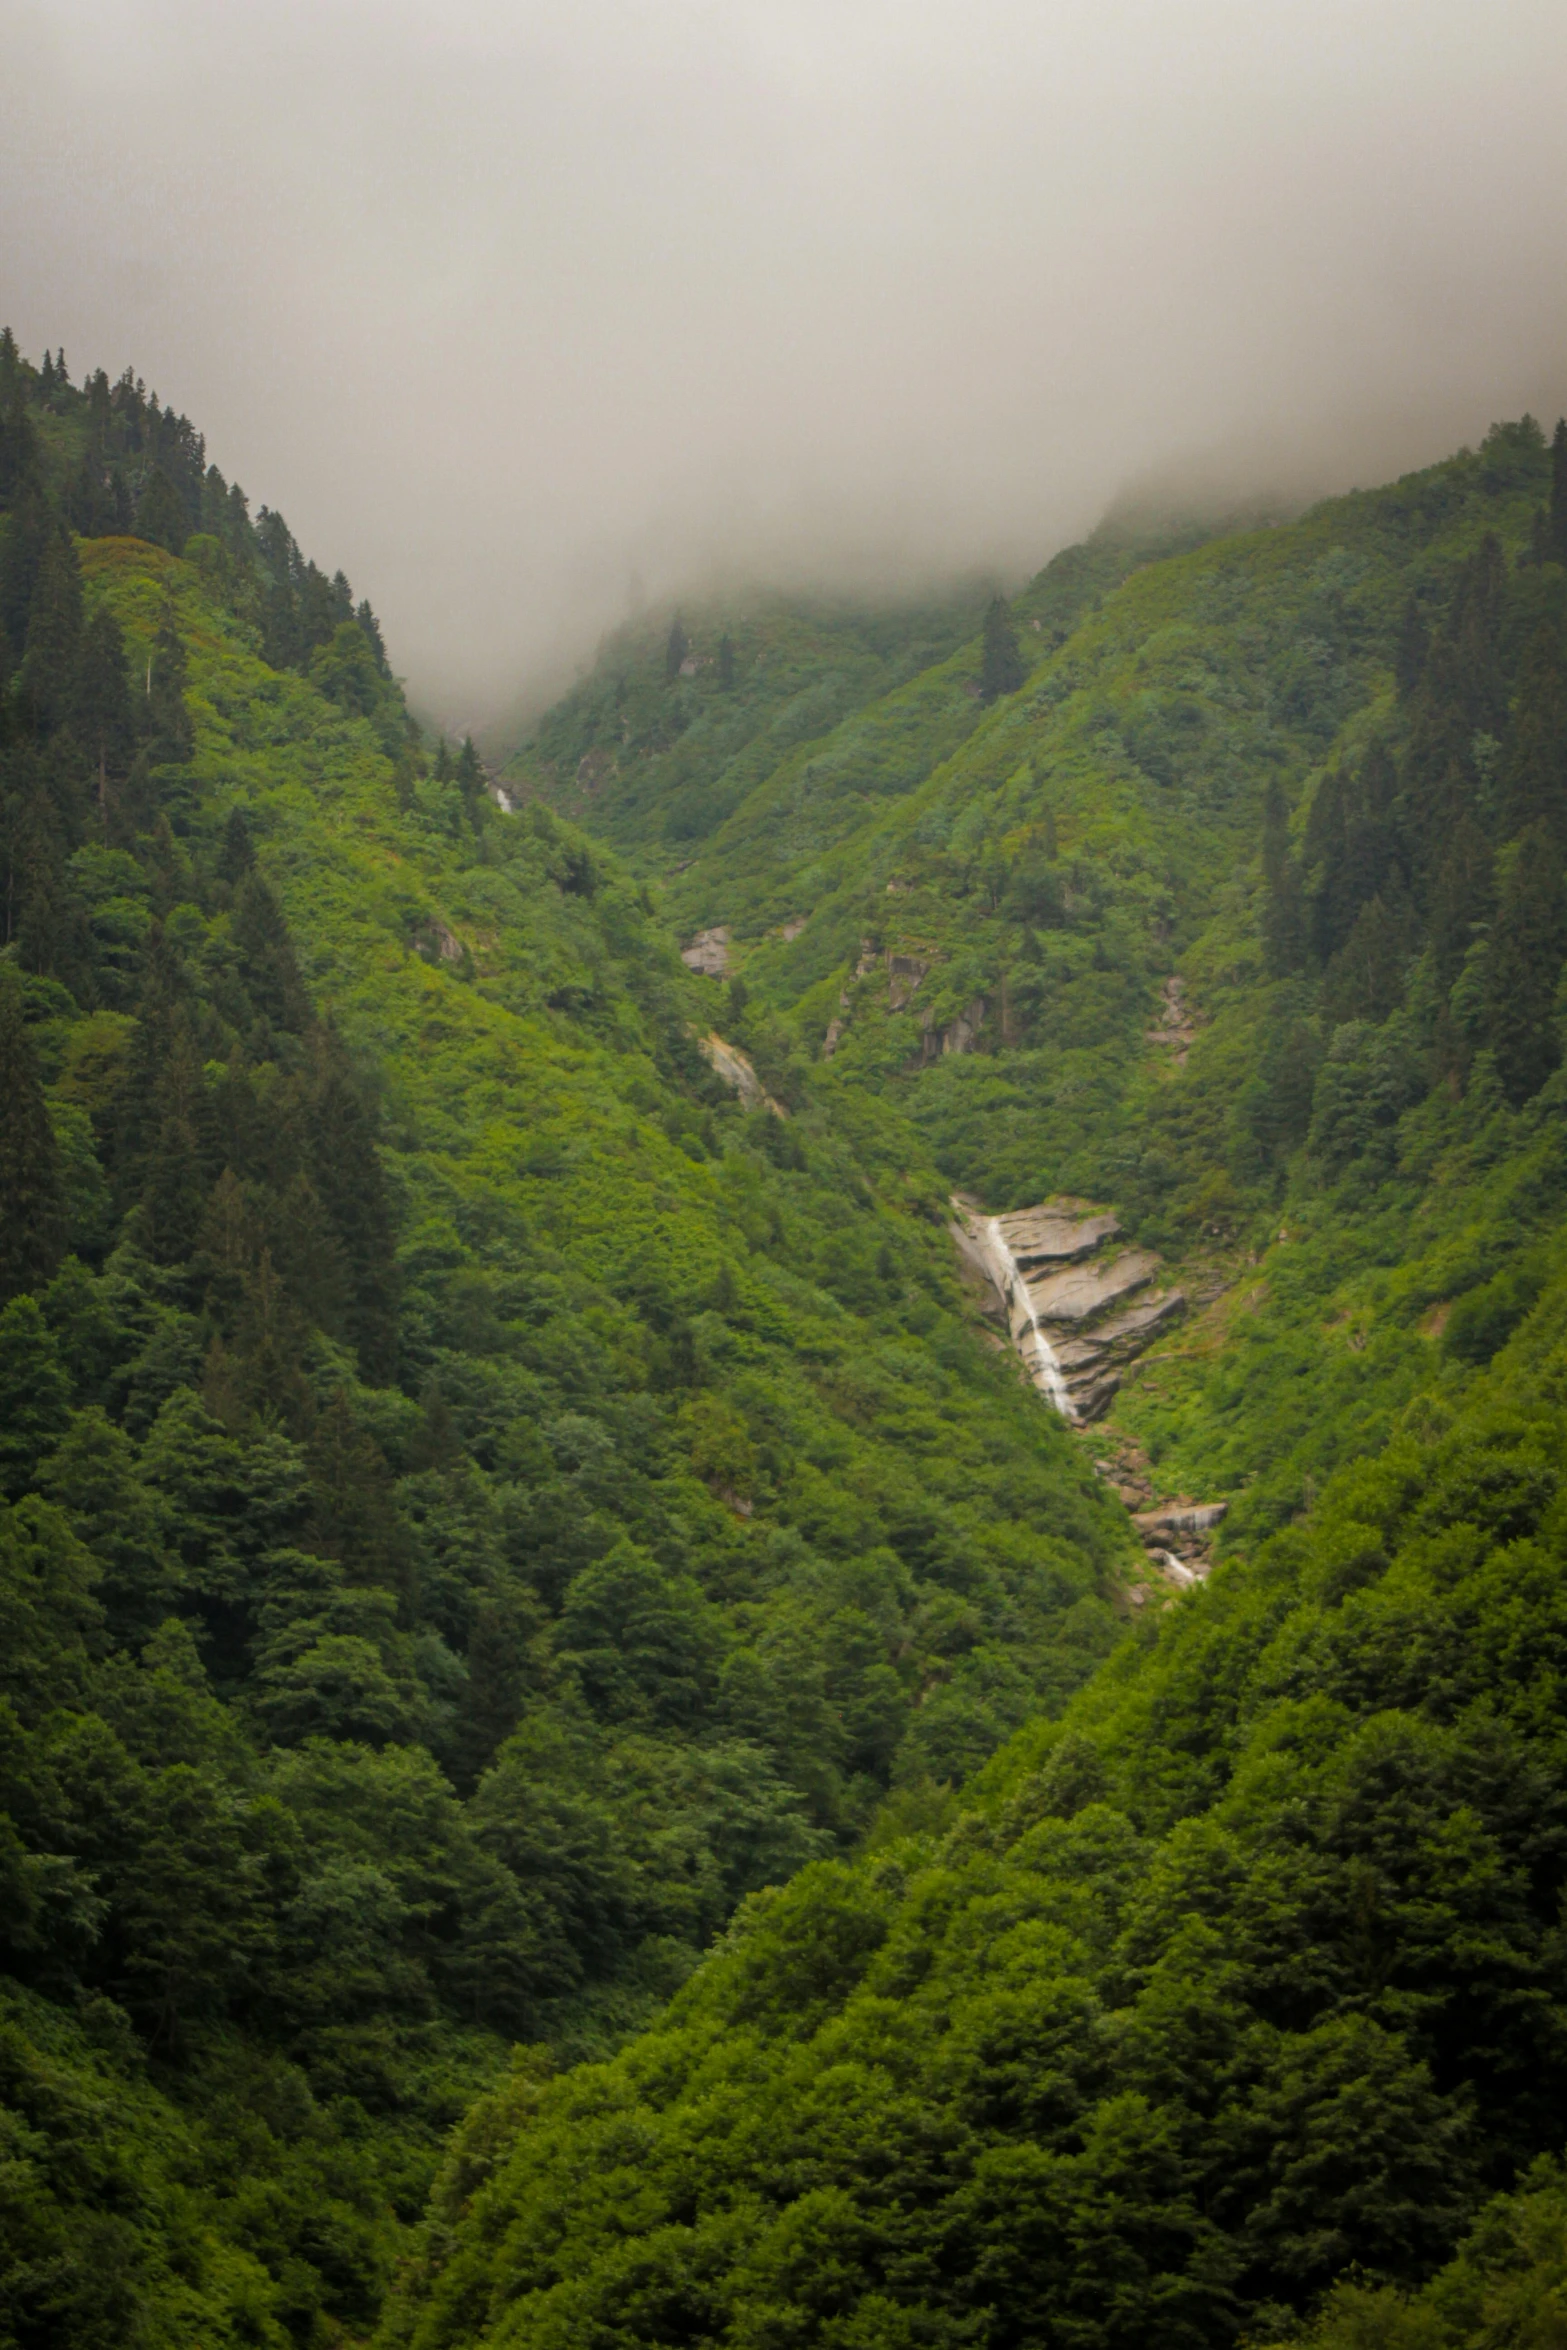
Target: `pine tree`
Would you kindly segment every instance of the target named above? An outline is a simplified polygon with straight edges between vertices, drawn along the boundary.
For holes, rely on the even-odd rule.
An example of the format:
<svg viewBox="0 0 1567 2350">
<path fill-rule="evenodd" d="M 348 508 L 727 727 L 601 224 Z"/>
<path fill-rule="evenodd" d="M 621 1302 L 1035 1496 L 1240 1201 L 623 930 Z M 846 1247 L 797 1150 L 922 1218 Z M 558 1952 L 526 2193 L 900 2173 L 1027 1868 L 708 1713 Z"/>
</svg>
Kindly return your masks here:
<svg viewBox="0 0 1567 2350">
<path fill-rule="evenodd" d="M 1017 691 L 1024 683 L 1025 673 L 1018 638 L 1005 600 L 998 596 L 989 605 L 984 620 L 981 677 L 981 699 L 988 703 Z"/>
<path fill-rule="evenodd" d="M 68 713 L 76 680 L 82 629 L 82 599 L 80 569 L 73 544 L 61 530 L 52 530 L 43 549 L 28 614 L 22 680 L 39 729 L 46 732 L 61 723 Z"/>
<path fill-rule="evenodd" d="M 1380 896 L 1373 896 L 1359 911 L 1347 939 L 1332 960 L 1324 977 L 1324 1007 L 1333 1023 L 1360 1021 L 1379 1024 L 1397 1007 L 1403 996 L 1403 976 L 1408 944 L 1405 925 L 1395 909 L 1385 906 Z"/>
<path fill-rule="evenodd" d="M 134 737 L 133 707 L 127 679 L 124 640 L 118 623 L 107 607 L 98 607 L 83 631 L 77 659 L 70 713 L 73 732 L 93 767 L 101 823 L 107 821 L 110 776 L 121 777 L 128 766 Z"/>
<path fill-rule="evenodd" d="M 242 978 L 256 1012 L 275 1028 L 302 1034 L 311 1026 L 311 1008 L 281 909 L 258 872 L 248 871 L 237 892 L 232 925 Z"/>
<path fill-rule="evenodd" d="M 65 495 L 65 512 L 73 530 L 84 538 L 104 535 L 112 530 L 115 518 L 115 503 L 100 462 L 89 448 L 83 455 L 72 475 Z"/>
<path fill-rule="evenodd" d="M 1462 718 L 1470 738 L 1476 731 L 1502 736 L 1507 719 L 1507 696 L 1501 661 L 1501 634 L 1507 591 L 1507 563 L 1497 535 L 1488 532 L 1474 555 L 1460 572 L 1451 631 L 1456 659 L 1455 679 Z"/>
<path fill-rule="evenodd" d="M 60 1161 L 36 1061 L 26 1030 L 22 987 L 13 969 L 0 964 L 0 1215 L 0 1306 L 20 1294 L 45 1287 L 58 1267 L 65 1241 L 65 1211 Z"/>
<path fill-rule="evenodd" d="M 60 535 L 56 519 L 36 475 L 29 473 L 18 485 L 0 541 L 0 623 L 12 652 L 20 658 L 25 647 L 35 593 L 47 550 Z"/>
<path fill-rule="evenodd" d="M 1265 897 L 1262 919 L 1264 963 L 1270 977 L 1286 977 L 1300 969 L 1304 956 L 1304 924 L 1299 875 L 1289 847 L 1288 816 L 1281 787 L 1276 779 L 1270 779 L 1265 799 L 1262 860 Z"/>
<path fill-rule="evenodd" d="M 345 1322 L 367 1379 L 390 1379 L 396 1366 L 397 1282 L 392 1214 L 378 1152 L 376 1116 L 356 1082 L 340 1043 L 328 1028 L 317 1033 L 315 1075 L 306 1113 L 306 1138 L 315 1185 L 347 1271 L 349 1293 Z"/>
<path fill-rule="evenodd" d="M 1399 699 L 1407 702 L 1414 696 L 1424 674 L 1429 642 L 1428 630 L 1416 599 L 1411 595 L 1405 604 L 1394 654 L 1394 671 Z"/>
<path fill-rule="evenodd" d="M 356 608 L 355 618 L 369 645 L 379 674 L 388 680 L 391 675 L 383 634 L 375 614 L 368 600 L 362 600 Z"/>
<path fill-rule="evenodd" d="M 272 669 L 281 670 L 297 667 L 302 657 L 303 645 L 296 595 L 289 581 L 284 578 L 274 581 L 267 592 L 262 613 L 263 659 Z"/>
<path fill-rule="evenodd" d="M 136 513 L 137 533 L 141 538 L 176 555 L 181 554 L 190 532 L 190 523 L 183 501 L 170 478 L 161 466 L 154 466 L 138 502 Z"/>
<path fill-rule="evenodd" d="M 1551 480 L 1547 527 L 1547 547 L 1550 560 L 1567 566 L 1567 419 L 1559 419 L 1553 435 L 1551 450 Z"/>
<path fill-rule="evenodd" d="M 667 681 L 672 682 L 678 677 L 689 650 L 689 641 L 680 616 L 677 612 L 673 620 L 667 641 L 665 664 Z"/>
<path fill-rule="evenodd" d="M 1504 860 L 1487 969 L 1487 1040 L 1495 1056 L 1497 1073 L 1509 1101 L 1517 1107 L 1536 1093 L 1560 1058 L 1551 1018 L 1567 940 L 1562 852 L 1547 825 L 1537 822 L 1519 837 Z"/>
<path fill-rule="evenodd" d="M 219 877 L 232 887 L 239 885 L 254 866 L 254 852 L 243 812 L 237 807 L 231 810 L 225 826 L 217 867 Z"/>
<path fill-rule="evenodd" d="M 27 409 L 20 381 L 0 393 L 0 507 L 10 503 L 35 462 L 37 454 L 37 436 Z"/>
<path fill-rule="evenodd" d="M 456 764 L 456 779 L 470 823 L 477 830 L 480 825 L 483 806 L 487 795 L 484 769 L 471 735 L 465 735 Z"/>
<path fill-rule="evenodd" d="M 147 679 L 147 721 L 150 757 L 163 765 L 188 762 L 194 747 L 194 731 L 185 699 L 187 661 L 184 647 L 175 624 L 172 600 L 166 599 L 154 644 Z"/>
<path fill-rule="evenodd" d="M 358 1425 L 346 1391 L 339 1388 L 317 1424 L 309 1449 L 313 1507 L 311 1532 L 314 1543 L 324 1555 L 340 1562 L 350 1583 L 396 1588 L 406 1580 L 408 1561 L 393 1502 L 386 1460 L 371 1434 Z"/>
<path fill-rule="evenodd" d="M 1478 928 L 1489 919 L 1492 899 L 1492 853 L 1474 820 L 1465 812 L 1450 833 L 1433 893 L 1428 935 L 1437 984 L 1444 996 L 1457 979 Z"/>
<path fill-rule="evenodd" d="M 246 1282 L 244 1303 L 236 1323 L 237 1366 L 232 1382 L 246 1409 L 279 1418 L 297 1435 L 308 1431 L 314 1418 L 314 1399 L 300 1364 L 309 1333 L 292 1301 L 267 1249 L 263 1249 L 253 1274 Z"/>
<path fill-rule="evenodd" d="M 718 676 L 721 689 L 727 691 L 733 688 L 737 676 L 733 643 L 727 631 L 721 637 L 718 654 Z"/>
<path fill-rule="evenodd" d="M 1517 678 L 1513 720 L 1503 778 L 1503 819 L 1508 836 L 1540 820 L 1548 824 L 1558 840 L 1567 846 L 1567 646 L 1560 619 L 1542 620 L 1526 648 Z"/>
<path fill-rule="evenodd" d="M 39 1466 L 69 1426 L 71 1383 L 60 1357 L 58 1345 L 34 1296 L 15 1294 L 0 1314 L 0 1494 L 19 1495 L 35 1483 Z M 14 1603 L 8 1613 L 11 1627 L 18 1622 Z"/>
<path fill-rule="evenodd" d="M 183 983 L 180 969 L 160 922 L 154 922 L 147 938 L 143 981 L 115 1107 L 114 1175 L 122 1205 L 130 1205 L 142 1192 L 158 1129 L 158 1084 L 172 1048 Z"/>
<path fill-rule="evenodd" d="M 216 1136 L 200 1053 L 182 1009 L 175 1014 L 169 1053 L 160 1070 L 154 1096 L 154 1131 L 140 1204 L 144 1246 L 156 1262 L 183 1263 L 196 1250 L 207 1200 Z"/>
<path fill-rule="evenodd" d="M 72 841 L 68 815 L 71 777 L 61 774 L 58 747 L 42 753 L 20 744 L 3 761 L 4 822 L 0 829 L 0 879 L 5 895 L 0 911 L 0 937 L 16 945 L 23 969 L 75 985 L 87 981 L 85 928 L 80 902 L 70 889 L 66 863 Z"/>
</svg>

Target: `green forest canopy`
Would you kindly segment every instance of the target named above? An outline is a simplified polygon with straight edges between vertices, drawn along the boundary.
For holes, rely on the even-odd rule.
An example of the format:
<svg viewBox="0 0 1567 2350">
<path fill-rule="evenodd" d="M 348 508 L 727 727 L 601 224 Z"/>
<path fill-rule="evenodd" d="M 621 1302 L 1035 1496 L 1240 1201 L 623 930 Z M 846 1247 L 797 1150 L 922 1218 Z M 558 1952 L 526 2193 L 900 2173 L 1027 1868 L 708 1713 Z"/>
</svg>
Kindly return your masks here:
<svg viewBox="0 0 1567 2350">
<path fill-rule="evenodd" d="M 1431 471 L 1265 530 L 1108 527 L 1024 590 L 864 614 L 762 600 L 631 629 L 508 766 L 505 816 L 473 750 L 428 741 L 410 719 L 372 612 L 207 464 L 200 436 L 137 384 L 26 361 L 0 340 L 0 1082 L 0 1418 L 6 2197 L 0 2326 L 30 2342 L 1072 2344 L 1505 2340 L 1553 2304 L 1562 2266 L 1560 1571 L 1563 846 L 1567 846 L 1567 449 L 1525 420 Z M 1105 1431 L 1074 1438 L 976 1331 L 942 1225 L 954 1183 L 1001 1209 L 1061 1188 L 1108 1201 L 1211 1304 L 1148 1361 Z M 1231 1499 L 1229 1556 L 1205 1592 L 1124 1629 L 1136 1546 L 1092 1461 L 1140 1442 L 1162 1486 Z M 743 1110 L 698 1050 L 716 1020 L 786 1114 Z M 728 986 L 684 971 L 676 936 L 721 922 L 734 940 Z M 1176 970 L 1198 1021 L 1182 1064 L 1145 1034 Z M 940 1043 L 977 1002 L 975 1050 Z"/>
</svg>

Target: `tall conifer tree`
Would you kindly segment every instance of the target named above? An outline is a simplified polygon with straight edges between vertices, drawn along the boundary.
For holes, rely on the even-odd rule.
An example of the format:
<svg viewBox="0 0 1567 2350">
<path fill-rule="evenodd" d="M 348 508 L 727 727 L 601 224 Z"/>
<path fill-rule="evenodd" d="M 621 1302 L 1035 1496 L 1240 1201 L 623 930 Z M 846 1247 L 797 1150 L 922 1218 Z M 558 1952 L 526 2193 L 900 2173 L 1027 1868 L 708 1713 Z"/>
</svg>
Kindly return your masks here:
<svg viewBox="0 0 1567 2350">
<path fill-rule="evenodd" d="M 1561 1057 L 1550 1018 L 1567 943 L 1567 916 L 1562 853 L 1549 827 L 1540 821 L 1523 833 L 1504 860 L 1487 971 L 1487 1031 L 1502 1086 L 1515 1107 L 1533 1096 Z"/>
<path fill-rule="evenodd" d="M 1017 633 L 1005 600 L 998 596 L 991 601 L 985 616 L 982 645 L 981 698 L 989 703 L 1017 691 L 1024 682 L 1025 673 Z"/>
<path fill-rule="evenodd" d="M 0 965 L 0 1196 L 0 1306 L 18 1294 L 44 1288 L 58 1267 L 65 1240 L 64 1202 L 59 1154 L 52 1131 L 36 1060 L 26 1031 L 22 989 L 14 970 Z"/>
<path fill-rule="evenodd" d="M 486 795 L 486 781 L 483 766 L 471 735 L 465 735 L 456 763 L 456 779 L 470 823 L 477 829 Z"/>
<path fill-rule="evenodd" d="M 61 723 L 69 713 L 76 677 L 82 629 L 82 597 L 79 565 L 73 544 L 62 530 L 54 529 L 44 545 L 28 612 L 23 680 L 39 729 L 47 731 Z"/>
<path fill-rule="evenodd" d="M 190 758 L 194 744 L 193 728 L 185 698 L 187 663 L 185 650 L 176 626 L 172 599 L 166 599 L 150 660 L 147 679 L 147 719 L 150 755 L 161 763 L 182 763 Z"/>
<path fill-rule="evenodd" d="M 1263 912 L 1263 939 L 1265 967 L 1272 978 L 1285 977 L 1300 969 L 1304 952 L 1304 927 L 1299 874 L 1290 852 L 1287 811 L 1281 786 L 1271 778 L 1265 799 L 1262 861 L 1265 896 Z"/>
<path fill-rule="evenodd" d="M 162 466 L 155 466 L 136 506 L 137 535 L 177 556 L 182 552 L 190 531 L 190 521 L 179 493 Z"/>
<path fill-rule="evenodd" d="M 1547 545 L 1550 559 L 1567 566 L 1567 419 L 1559 419 L 1554 432 L 1551 449 L 1551 481 L 1547 522 Z"/>
</svg>

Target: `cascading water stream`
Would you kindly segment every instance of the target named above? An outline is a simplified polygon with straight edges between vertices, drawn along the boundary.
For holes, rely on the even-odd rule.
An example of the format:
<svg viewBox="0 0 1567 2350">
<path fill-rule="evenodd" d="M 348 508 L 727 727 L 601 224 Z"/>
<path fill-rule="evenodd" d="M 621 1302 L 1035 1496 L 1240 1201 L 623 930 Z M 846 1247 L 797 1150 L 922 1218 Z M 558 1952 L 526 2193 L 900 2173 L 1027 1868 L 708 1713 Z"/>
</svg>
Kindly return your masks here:
<svg viewBox="0 0 1567 2350">
<path fill-rule="evenodd" d="M 986 1227 L 986 1249 L 1001 1276 L 998 1286 L 1009 1306 L 1014 1296 L 1022 1303 L 1034 1340 L 1033 1370 L 1056 1411 L 1071 1423 L 1078 1417 L 1056 1354 L 1041 1329 L 1026 1282 L 996 1218 L 990 1218 Z"/>
</svg>

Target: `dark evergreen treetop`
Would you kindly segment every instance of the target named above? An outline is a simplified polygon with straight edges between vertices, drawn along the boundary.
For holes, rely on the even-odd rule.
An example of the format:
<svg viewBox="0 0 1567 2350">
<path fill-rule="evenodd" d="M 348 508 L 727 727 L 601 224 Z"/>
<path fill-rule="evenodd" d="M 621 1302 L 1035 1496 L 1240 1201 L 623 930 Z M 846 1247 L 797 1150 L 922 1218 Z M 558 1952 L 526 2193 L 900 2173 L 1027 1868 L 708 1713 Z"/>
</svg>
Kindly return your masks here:
<svg viewBox="0 0 1567 2350">
<path fill-rule="evenodd" d="M 66 1220 L 59 1152 L 48 1115 L 38 1068 L 26 1031 L 22 988 L 15 973 L 0 963 L 0 1227 L 0 1307 L 22 1293 L 43 1289 L 54 1275 L 64 1250 Z"/>
<path fill-rule="evenodd" d="M 981 698 L 988 703 L 1018 691 L 1026 676 L 1016 629 L 1005 600 L 999 596 L 993 599 L 986 611 L 982 643 Z"/>
</svg>

